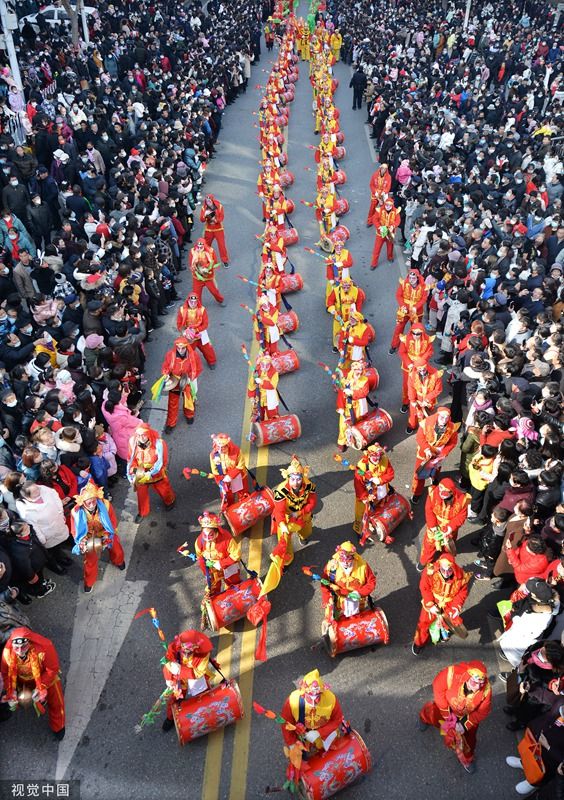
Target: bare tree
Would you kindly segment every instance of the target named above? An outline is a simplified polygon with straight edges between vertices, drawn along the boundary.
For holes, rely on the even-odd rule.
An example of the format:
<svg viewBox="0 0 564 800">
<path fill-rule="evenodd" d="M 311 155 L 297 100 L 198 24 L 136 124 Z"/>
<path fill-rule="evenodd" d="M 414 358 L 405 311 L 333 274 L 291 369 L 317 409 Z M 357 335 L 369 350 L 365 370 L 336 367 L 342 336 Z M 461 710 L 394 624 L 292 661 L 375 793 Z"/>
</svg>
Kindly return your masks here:
<svg viewBox="0 0 564 800">
<path fill-rule="evenodd" d="M 77 4 L 74 9 L 71 5 L 70 0 L 61 0 L 63 6 L 69 17 L 71 24 L 71 38 L 74 49 L 78 49 L 79 43 L 79 0 L 77 0 Z"/>
</svg>

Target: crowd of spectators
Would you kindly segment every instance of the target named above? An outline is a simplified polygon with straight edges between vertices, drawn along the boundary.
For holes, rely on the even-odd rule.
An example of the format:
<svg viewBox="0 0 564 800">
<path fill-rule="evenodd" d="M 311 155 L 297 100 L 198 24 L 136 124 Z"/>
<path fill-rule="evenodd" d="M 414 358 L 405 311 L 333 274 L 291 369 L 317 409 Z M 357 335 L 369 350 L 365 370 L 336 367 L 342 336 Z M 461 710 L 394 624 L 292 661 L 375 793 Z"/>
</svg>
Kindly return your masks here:
<svg viewBox="0 0 564 800">
<path fill-rule="evenodd" d="M 257 1 L 222 3 L 130 2 L 98 2 L 96 17 L 89 17 L 89 43 L 72 47 L 68 29 L 48 27 L 41 13 L 37 18 L 40 34 L 28 23 L 15 38 L 24 91 L 18 91 L 7 63 L 0 70 L 0 490 L 0 600 L 5 615 L 7 602 L 29 603 L 52 592 L 56 585 L 46 570 L 60 575 L 70 566 L 68 521 L 74 497 L 91 477 L 110 498 L 111 487 L 124 470 L 128 440 L 143 402 L 145 344 L 179 298 L 175 287 L 184 268 L 182 246 L 191 241 L 193 215 L 220 130 L 223 110 L 246 90 L 252 65 L 260 60 L 261 25 L 271 8 Z"/>
<path fill-rule="evenodd" d="M 395 204 L 401 206 L 401 232 L 407 264 L 420 269 L 430 290 L 426 329 L 436 335 L 438 363 L 444 367 L 452 398 L 452 418 L 461 424 L 460 484 L 471 494 L 470 523 L 480 526 L 471 544 L 478 549 L 474 576 L 513 601 L 505 631 L 498 639 L 501 656 L 514 669 L 499 676 L 507 682 L 509 729 L 530 728 L 543 743 L 546 780 L 563 771 L 564 745 L 561 721 L 564 687 L 563 615 L 559 613 L 564 595 L 564 529 L 562 429 L 564 266 L 564 216 L 562 212 L 564 121 L 562 74 L 563 42 L 558 10 L 548 3 L 472 3 L 465 28 L 466 2 L 358 2 L 350 5 L 336 0 L 329 9 L 344 35 L 343 58 L 353 66 L 353 109 L 362 96 L 379 162 L 390 170 Z M 523 780 L 516 789 L 522 795 L 535 790 Z"/>
</svg>

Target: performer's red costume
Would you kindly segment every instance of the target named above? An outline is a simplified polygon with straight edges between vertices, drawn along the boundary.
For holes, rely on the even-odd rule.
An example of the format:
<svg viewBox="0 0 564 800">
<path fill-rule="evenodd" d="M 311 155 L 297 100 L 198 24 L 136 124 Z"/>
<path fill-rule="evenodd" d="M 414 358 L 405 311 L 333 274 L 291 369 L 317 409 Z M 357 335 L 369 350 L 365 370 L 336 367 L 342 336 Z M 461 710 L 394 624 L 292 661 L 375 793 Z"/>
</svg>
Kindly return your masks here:
<svg viewBox="0 0 564 800">
<path fill-rule="evenodd" d="M 200 221 L 205 224 L 205 230 L 204 237 L 207 244 L 211 246 L 215 238 L 217 242 L 220 258 L 224 265 L 227 266 L 229 262 L 229 258 L 226 246 L 223 223 L 224 219 L 224 207 L 212 194 L 208 194 L 205 198 L 201 208 L 200 217 Z"/>
<path fill-rule="evenodd" d="M 166 422 L 166 427 L 169 431 L 177 425 L 179 405 L 181 395 L 183 402 L 183 414 L 190 424 L 195 414 L 195 407 L 197 391 L 197 379 L 202 371 L 202 363 L 199 355 L 189 343 L 187 337 L 179 337 L 174 342 L 174 346 L 166 353 L 161 370 L 163 374 L 171 384 L 168 393 L 168 406 Z"/>
<path fill-rule="evenodd" d="M 458 441 L 458 430 L 460 423 L 455 423 L 451 421 L 449 408 L 439 407 L 436 413 L 423 420 L 417 432 L 416 439 L 417 447 L 414 474 L 412 484 L 412 495 L 416 498 L 422 494 L 426 479 L 430 477 L 437 484 L 439 477 L 442 463 L 450 452 L 455 448 Z"/>
<path fill-rule="evenodd" d="M 168 450 L 166 442 L 146 423 L 141 423 L 129 441 L 129 455 L 127 467 L 127 475 L 129 480 L 133 485 L 137 494 L 138 508 L 138 517 L 146 517 L 150 511 L 149 487 L 153 488 L 162 499 L 166 507 L 170 508 L 175 503 L 176 497 L 171 485 L 167 474 L 168 458 Z"/>
<path fill-rule="evenodd" d="M 469 499 L 469 495 L 457 488 L 453 481 L 449 478 L 443 478 L 437 486 L 430 487 L 425 506 L 425 515 L 426 527 L 419 561 L 423 566 L 430 561 L 439 553 L 447 551 L 455 555 L 455 544 L 459 528 L 463 525 L 467 517 Z"/>
<path fill-rule="evenodd" d="M 440 671 L 433 681 L 433 701 L 425 704 L 420 713 L 420 722 L 439 728 L 444 735 L 444 743 L 449 749 L 453 749 L 462 765 L 467 768 L 473 761 L 479 724 L 485 720 L 491 711 L 492 694 L 485 665 L 479 660 L 452 665 Z"/>
<path fill-rule="evenodd" d="M 26 701 L 22 693 L 32 693 L 32 699 L 41 714 L 43 703 L 47 703 L 49 725 L 59 740 L 65 736 L 65 706 L 60 674 L 60 666 L 57 652 L 52 642 L 46 638 L 26 627 L 19 627 L 12 630 L 2 652 L 1 671 L 4 690 L 4 701 L 14 708 Z"/>
<path fill-rule="evenodd" d="M 398 308 L 396 316 L 396 323 L 391 342 L 391 348 L 395 349 L 399 346 L 400 340 L 400 336 L 408 323 L 413 324 L 417 322 L 421 322 L 423 316 L 425 305 L 429 292 L 426 286 L 422 275 L 416 270 L 410 270 L 406 278 L 399 281 L 399 285 L 396 291 L 396 299 L 398 304 Z"/>
<path fill-rule="evenodd" d="M 188 341 L 191 347 L 199 349 L 209 366 L 213 368 L 217 360 L 215 352 L 210 340 L 208 332 L 209 322 L 206 308 L 202 305 L 201 300 L 195 292 L 191 292 L 188 296 L 186 300 L 178 311 L 176 324 L 179 331 Z"/>
</svg>

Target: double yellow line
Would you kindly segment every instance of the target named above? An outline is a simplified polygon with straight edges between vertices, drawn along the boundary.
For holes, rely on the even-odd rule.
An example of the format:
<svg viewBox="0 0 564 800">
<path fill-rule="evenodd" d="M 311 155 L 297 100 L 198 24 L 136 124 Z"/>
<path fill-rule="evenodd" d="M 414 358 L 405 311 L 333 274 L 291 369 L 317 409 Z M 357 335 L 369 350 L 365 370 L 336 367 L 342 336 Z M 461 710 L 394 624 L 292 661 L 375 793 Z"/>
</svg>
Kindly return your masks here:
<svg viewBox="0 0 564 800">
<path fill-rule="evenodd" d="M 256 628 L 245 620 L 237 678 L 246 715 L 235 727 L 229 800 L 244 800 L 246 791 L 246 783 L 252 715 L 252 697 L 254 674 L 254 654 L 256 643 Z M 204 769 L 201 800 L 219 800 L 220 791 L 224 737 L 224 728 L 209 735 Z M 263 531 L 263 520 L 252 528 L 249 538 L 248 568 L 260 574 L 261 570 Z M 234 636 L 232 632 L 226 631 L 220 634 L 217 657 L 224 673 L 230 673 L 233 656 L 233 646 Z M 251 399 L 246 397 L 243 415 L 243 431 L 241 443 L 241 452 L 246 463 L 250 465 L 250 443 L 245 434 L 251 414 Z M 258 449 L 256 465 L 256 477 L 259 485 L 266 485 L 269 450 L 267 446 Z M 257 341 L 254 339 L 249 355 L 250 363 L 254 365 L 259 350 Z"/>
<path fill-rule="evenodd" d="M 242 636 L 241 649 L 237 678 L 246 715 L 235 727 L 231 765 L 229 800 L 245 800 L 252 717 L 252 702 L 254 675 L 255 652 L 257 632 L 254 626 L 246 620 Z M 209 735 L 204 769 L 201 800 L 219 800 L 220 796 L 223 749 L 224 741 L 224 728 Z M 260 574 L 262 557 L 264 521 L 260 520 L 251 530 L 249 538 L 248 568 Z M 217 656 L 224 672 L 229 673 L 233 660 L 233 646 L 234 636 L 229 630 L 220 634 Z M 251 414 L 251 399 L 247 396 L 245 400 L 243 415 L 243 430 L 240 448 L 246 464 L 250 465 L 250 443 L 245 433 Z M 259 485 L 266 485 L 269 456 L 269 447 L 258 448 L 255 474 Z M 254 339 L 249 354 L 249 363 L 254 366 L 259 352 L 258 340 Z M 287 154 L 288 136 L 287 132 L 282 150 Z"/>
</svg>

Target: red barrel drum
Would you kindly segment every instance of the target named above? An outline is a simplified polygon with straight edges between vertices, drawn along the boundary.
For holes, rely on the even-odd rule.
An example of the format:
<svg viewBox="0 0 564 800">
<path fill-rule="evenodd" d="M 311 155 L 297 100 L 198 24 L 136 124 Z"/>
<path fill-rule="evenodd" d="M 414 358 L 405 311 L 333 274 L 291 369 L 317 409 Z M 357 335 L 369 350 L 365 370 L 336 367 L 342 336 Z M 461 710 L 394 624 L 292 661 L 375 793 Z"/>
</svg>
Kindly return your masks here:
<svg viewBox="0 0 564 800">
<path fill-rule="evenodd" d="M 339 145 L 342 145 L 345 139 L 344 133 L 342 131 L 338 131 L 336 135 L 336 140 Z"/>
<path fill-rule="evenodd" d="M 294 332 L 299 329 L 299 319 L 296 313 L 293 310 L 279 315 L 278 320 L 278 325 L 280 332 L 284 334 Z"/>
<path fill-rule="evenodd" d="M 277 137 L 277 141 L 280 146 L 281 146 L 284 144 L 285 138 L 283 134 L 281 132 Z"/>
<path fill-rule="evenodd" d="M 339 161 L 346 157 L 346 150 L 344 146 L 337 146 L 334 151 L 334 152 L 333 156 L 335 160 Z"/>
<path fill-rule="evenodd" d="M 266 446 L 284 441 L 289 441 L 297 439 L 301 436 L 301 425 L 298 416 L 294 414 L 289 414 L 270 420 L 254 423 L 255 443 L 258 447 Z"/>
<path fill-rule="evenodd" d="M 352 730 L 349 734 L 336 740 L 327 752 L 322 751 L 303 762 L 300 778 L 300 789 L 302 796 L 308 800 L 326 800 L 351 784 L 370 771 L 372 767 L 372 762 L 370 754 L 362 738 L 356 731 Z"/>
<path fill-rule="evenodd" d="M 288 158 L 286 153 L 281 152 L 278 157 L 279 164 L 282 165 L 286 165 L 288 161 Z"/>
<path fill-rule="evenodd" d="M 387 539 L 389 544 L 393 539 L 391 533 L 407 518 L 412 518 L 412 510 L 409 500 L 400 494 L 396 492 L 387 496 L 383 503 L 378 504 L 376 510 L 372 513 L 365 512 L 362 523 L 363 532 L 368 525 L 369 530 L 374 532 L 380 541 L 384 541 Z"/>
<path fill-rule="evenodd" d="M 283 93 L 284 98 L 287 103 L 293 102 L 294 98 L 294 93 L 288 90 Z"/>
<path fill-rule="evenodd" d="M 294 226 L 293 228 L 284 228 L 278 231 L 278 235 L 282 237 L 285 246 L 287 247 L 291 246 L 295 244 L 299 241 L 299 235 L 297 230 Z"/>
<path fill-rule="evenodd" d="M 349 212 L 350 208 L 348 198 L 341 197 L 336 200 L 335 212 L 337 216 L 341 216 Z"/>
<path fill-rule="evenodd" d="M 232 533 L 237 536 L 252 527 L 255 523 L 271 514 L 274 507 L 274 497 L 270 488 L 266 487 L 258 491 L 254 492 L 242 500 L 230 506 L 223 512 Z"/>
<path fill-rule="evenodd" d="M 280 185 L 282 188 L 286 188 L 292 185 L 295 179 L 293 174 L 288 170 L 284 170 L 286 171 L 281 172 L 279 178 L 280 176 Z"/>
<path fill-rule="evenodd" d="M 287 207 L 286 214 L 287 215 L 288 215 L 292 214 L 295 210 L 295 205 L 294 201 L 289 198 L 286 198 Z"/>
<path fill-rule="evenodd" d="M 184 746 L 186 743 L 240 720 L 244 715 L 244 711 L 242 699 L 238 685 L 235 680 L 229 680 L 200 694 L 172 705 L 172 713 L 180 746 Z"/>
<path fill-rule="evenodd" d="M 280 115 L 275 118 L 275 121 L 279 128 L 282 128 L 288 125 L 288 117 L 286 116 Z"/>
<path fill-rule="evenodd" d="M 334 174 L 334 178 L 335 178 L 334 182 L 338 185 L 342 185 L 346 183 L 347 179 L 347 178 L 346 174 L 344 170 L 337 170 Z"/>
<path fill-rule="evenodd" d="M 287 350 L 276 353 L 272 357 L 272 364 L 279 375 L 287 374 L 297 370 L 300 366 L 299 358 L 295 350 Z"/>
<path fill-rule="evenodd" d="M 329 654 L 333 657 L 341 653 L 370 646 L 376 644 L 388 645 L 389 641 L 389 626 L 383 610 L 378 608 L 366 610 L 347 618 L 343 616 L 330 625 L 324 638 Z"/>
<path fill-rule="evenodd" d="M 369 391 L 371 392 L 377 389 L 379 384 L 379 374 L 376 368 L 372 366 L 365 368 L 365 375 L 367 376 L 369 384 Z"/>
<path fill-rule="evenodd" d="M 301 275 L 297 273 L 292 274 L 285 274 L 281 277 L 280 288 L 281 293 L 284 294 L 300 291 L 303 287 L 304 283 Z"/>
<path fill-rule="evenodd" d="M 346 438 L 348 446 L 358 450 L 362 450 L 374 442 L 377 438 L 391 429 L 393 424 L 392 418 L 384 409 L 378 408 L 371 412 L 363 419 L 346 430 Z"/>
<path fill-rule="evenodd" d="M 217 631 L 245 617 L 247 612 L 256 602 L 261 589 L 261 584 L 257 577 L 245 581 L 230 587 L 225 591 L 204 600 L 204 608 L 207 620 L 207 626 L 213 631 Z"/>
</svg>

